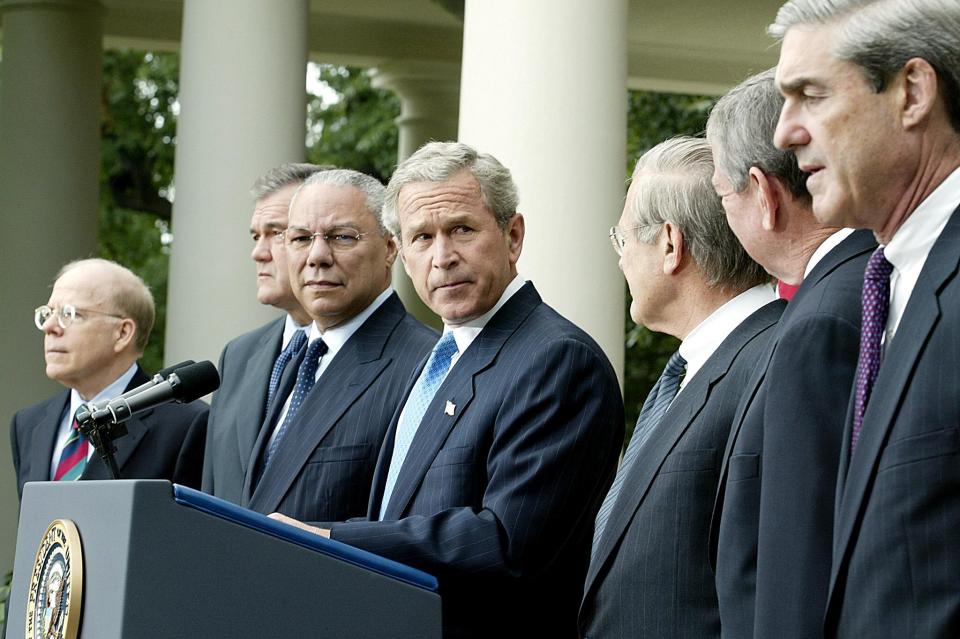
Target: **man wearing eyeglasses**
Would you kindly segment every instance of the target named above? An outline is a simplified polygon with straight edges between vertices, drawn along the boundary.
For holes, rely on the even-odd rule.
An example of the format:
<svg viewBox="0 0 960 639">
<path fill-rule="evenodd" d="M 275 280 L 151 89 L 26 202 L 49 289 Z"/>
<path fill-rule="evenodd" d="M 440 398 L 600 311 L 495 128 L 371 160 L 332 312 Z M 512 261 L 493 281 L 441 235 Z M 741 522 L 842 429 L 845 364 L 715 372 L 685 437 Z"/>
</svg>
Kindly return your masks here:
<svg viewBox="0 0 960 639">
<path fill-rule="evenodd" d="M 591 560 L 579 617 L 581 636 L 593 639 L 629 637 L 720 637 L 720 619 L 712 572 L 707 559 L 708 533 L 723 452 L 740 395 L 783 310 L 784 302 L 777 299 L 769 276 L 747 254 L 727 224 L 721 202 L 710 183 L 714 167 L 709 145 L 704 139 L 680 137 L 659 144 L 639 158 L 618 225 L 610 231 L 632 299 L 631 319 L 651 330 L 669 334 L 682 341 L 645 402 L 621 464 L 596 519 Z"/>
<path fill-rule="evenodd" d="M 381 221 L 385 187 L 374 178 L 355 171 L 334 169 L 317 173 L 307 178 L 291 200 L 288 226 L 283 235 L 291 290 L 311 319 L 306 341 L 284 373 L 253 450 L 241 501 L 244 506 L 265 513 L 278 512 L 302 520 L 324 522 L 341 520 L 366 514 L 371 481 L 383 438 L 413 370 L 435 343 L 438 335 L 408 314 L 398 296 L 390 286 L 392 266 L 398 253 L 396 243 Z"/>
<path fill-rule="evenodd" d="M 11 428 L 11 446 L 20 496 L 27 481 L 94 479 L 109 479 L 110 471 L 84 436 L 75 428 L 74 415 L 81 404 L 111 399 L 149 380 L 136 361 L 146 346 L 154 320 L 154 302 L 148 288 L 136 275 L 118 264 L 102 259 L 89 259 L 69 263 L 58 273 L 48 302 L 35 311 L 34 322 L 44 335 L 43 342 L 47 376 L 70 389 L 15 414 Z M 163 479 L 194 487 L 200 486 L 207 408 L 201 401 L 161 406 L 134 416 L 126 422 L 128 434 L 116 440 L 116 459 L 122 478 Z"/>
<path fill-rule="evenodd" d="M 282 316 L 230 341 L 223 350 L 218 367 L 222 383 L 213 397 L 210 412 L 203 472 L 203 491 L 239 504 L 251 454 L 265 416 L 273 399 L 280 376 L 289 361 L 306 340 L 306 332 L 311 320 L 292 292 L 286 266 L 286 252 L 283 245 L 283 231 L 287 228 L 289 204 L 294 192 L 307 177 L 327 167 L 303 163 L 289 163 L 275 167 L 256 180 L 251 190 L 256 204 L 250 223 L 250 235 L 253 242 L 251 257 L 255 264 L 258 302 L 274 307 L 283 312 Z"/>
</svg>

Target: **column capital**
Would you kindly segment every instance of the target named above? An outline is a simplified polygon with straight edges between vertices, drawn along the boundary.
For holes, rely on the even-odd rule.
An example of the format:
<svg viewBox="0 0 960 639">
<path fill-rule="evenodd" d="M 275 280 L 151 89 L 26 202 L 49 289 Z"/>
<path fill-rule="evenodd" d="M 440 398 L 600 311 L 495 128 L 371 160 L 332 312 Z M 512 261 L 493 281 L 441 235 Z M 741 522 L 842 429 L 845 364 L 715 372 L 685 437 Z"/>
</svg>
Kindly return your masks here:
<svg viewBox="0 0 960 639">
<path fill-rule="evenodd" d="M 430 61 L 398 60 L 385 63 L 372 70 L 372 82 L 374 87 L 388 89 L 396 93 L 401 99 L 403 112 L 398 120 L 398 126 L 411 119 L 456 119 L 459 103 L 460 81 L 460 65 L 455 63 Z"/>
</svg>

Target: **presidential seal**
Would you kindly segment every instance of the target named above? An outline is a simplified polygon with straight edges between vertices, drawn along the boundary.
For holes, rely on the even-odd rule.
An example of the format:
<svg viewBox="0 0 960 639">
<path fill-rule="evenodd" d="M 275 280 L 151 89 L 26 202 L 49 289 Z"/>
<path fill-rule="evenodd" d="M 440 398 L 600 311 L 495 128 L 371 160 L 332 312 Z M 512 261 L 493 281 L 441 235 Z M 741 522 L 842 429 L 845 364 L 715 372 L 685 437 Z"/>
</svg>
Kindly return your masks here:
<svg viewBox="0 0 960 639">
<path fill-rule="evenodd" d="M 41 541 L 34 563 L 28 597 L 26 621 L 26 639 L 75 639 L 78 635 L 82 593 L 83 563 L 80 538 L 75 524 L 71 520 L 57 519 L 50 524 Z"/>
</svg>

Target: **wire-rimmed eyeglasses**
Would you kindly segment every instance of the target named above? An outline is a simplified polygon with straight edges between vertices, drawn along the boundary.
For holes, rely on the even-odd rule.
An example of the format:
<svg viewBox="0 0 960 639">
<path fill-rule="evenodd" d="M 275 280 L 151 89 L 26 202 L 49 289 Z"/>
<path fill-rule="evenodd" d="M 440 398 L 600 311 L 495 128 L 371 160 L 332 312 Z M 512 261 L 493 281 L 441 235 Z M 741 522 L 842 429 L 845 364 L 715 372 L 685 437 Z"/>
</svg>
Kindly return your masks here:
<svg viewBox="0 0 960 639">
<path fill-rule="evenodd" d="M 613 247 L 618 256 L 622 256 L 623 250 L 626 243 L 626 233 L 644 228 L 655 226 L 657 226 L 661 223 L 647 223 L 623 229 L 616 225 L 609 228 L 609 236 Z"/>
<path fill-rule="evenodd" d="M 283 234 L 285 243 L 291 251 L 298 252 L 309 250 L 317 238 L 321 238 L 329 246 L 331 250 L 343 252 L 352 250 L 358 245 L 361 239 L 370 233 L 361 233 L 349 228 L 337 228 L 326 231 L 311 233 L 307 229 L 289 228 Z"/>
<path fill-rule="evenodd" d="M 51 307 L 47 305 L 42 305 L 34 310 L 34 322 L 36 327 L 40 330 L 44 330 L 44 326 L 51 317 L 56 316 L 57 322 L 61 329 L 65 329 L 73 323 L 78 317 L 82 319 L 85 314 L 92 314 L 101 315 L 120 319 L 124 316 L 91 309 L 78 308 L 70 304 L 65 304 L 59 307 Z"/>
</svg>

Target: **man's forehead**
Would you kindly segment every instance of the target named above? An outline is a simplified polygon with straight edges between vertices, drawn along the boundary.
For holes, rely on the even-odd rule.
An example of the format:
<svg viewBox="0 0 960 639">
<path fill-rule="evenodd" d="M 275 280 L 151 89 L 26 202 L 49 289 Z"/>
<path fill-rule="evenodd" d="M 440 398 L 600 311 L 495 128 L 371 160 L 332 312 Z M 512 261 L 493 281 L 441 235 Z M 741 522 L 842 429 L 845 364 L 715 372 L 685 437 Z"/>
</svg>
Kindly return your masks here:
<svg viewBox="0 0 960 639">
<path fill-rule="evenodd" d="M 77 267 L 62 275 L 54 284 L 50 299 L 55 301 L 77 305 L 104 304 L 106 296 L 103 291 L 113 288 L 117 278 L 109 272 L 85 267 Z"/>
<path fill-rule="evenodd" d="M 786 33 L 781 44 L 781 50 L 775 73 L 775 85 L 783 92 L 787 93 L 824 77 L 827 72 L 823 65 L 840 61 L 832 55 L 835 35 L 840 25 L 834 24 L 802 24 L 791 27 Z"/>
</svg>

